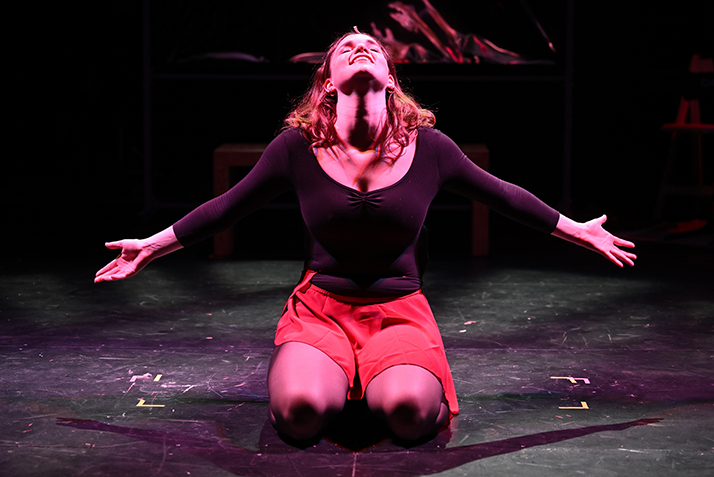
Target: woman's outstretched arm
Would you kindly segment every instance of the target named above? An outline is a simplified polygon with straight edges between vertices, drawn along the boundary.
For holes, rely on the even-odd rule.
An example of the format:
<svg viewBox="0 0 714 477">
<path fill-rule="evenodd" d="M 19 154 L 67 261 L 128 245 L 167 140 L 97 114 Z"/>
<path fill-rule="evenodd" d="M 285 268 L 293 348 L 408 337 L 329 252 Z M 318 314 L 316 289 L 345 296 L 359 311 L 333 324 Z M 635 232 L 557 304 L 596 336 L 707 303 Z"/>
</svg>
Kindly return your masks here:
<svg viewBox="0 0 714 477">
<path fill-rule="evenodd" d="M 135 275 L 153 260 L 183 247 L 176 237 L 172 226 L 146 239 L 128 239 L 105 243 L 107 248 L 121 250 L 120 254 L 108 264 L 97 272 L 94 281 L 96 283 L 123 279 Z"/>
<path fill-rule="evenodd" d="M 630 252 L 624 250 L 620 247 L 631 248 L 636 247 L 633 243 L 615 236 L 606 231 L 602 226 L 608 218 L 604 215 L 595 219 L 583 223 L 577 222 L 561 214 L 555 229 L 552 233 L 553 235 L 599 253 L 618 266 L 623 268 L 623 262 L 633 267 L 636 255 Z"/>
</svg>

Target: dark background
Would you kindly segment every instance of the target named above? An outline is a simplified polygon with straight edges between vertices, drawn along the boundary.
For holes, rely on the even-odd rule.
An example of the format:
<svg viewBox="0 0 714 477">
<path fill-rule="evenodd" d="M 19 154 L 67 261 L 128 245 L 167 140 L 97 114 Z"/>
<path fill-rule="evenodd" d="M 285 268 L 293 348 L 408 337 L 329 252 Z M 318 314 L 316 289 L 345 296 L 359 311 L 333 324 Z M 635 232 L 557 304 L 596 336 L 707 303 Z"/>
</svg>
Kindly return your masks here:
<svg viewBox="0 0 714 477">
<path fill-rule="evenodd" d="M 150 233 L 169 225 L 196 204 L 211 198 L 211 151 L 224 142 L 267 142 L 274 136 L 293 99 L 306 90 L 311 67 L 286 63 L 293 54 L 323 50 L 336 35 L 356 25 L 368 32 L 370 20 L 391 27 L 385 2 L 354 2 L 353 7 L 332 2 L 157 1 L 152 3 L 152 132 L 153 168 L 151 182 L 154 202 L 146 204 L 145 189 L 142 77 L 142 2 L 135 0 L 53 3 L 16 2 L 5 9 L 9 38 L 5 44 L 6 140 L 0 195 L 4 219 L 2 252 L 5 262 L 35 257 L 101 253 L 104 241 Z M 564 82 L 556 79 L 565 73 L 566 1 L 527 1 L 558 50 L 551 54 L 518 1 L 483 0 L 470 3 L 434 0 L 433 4 L 457 30 L 476 33 L 531 58 L 553 61 L 552 66 L 403 65 L 401 79 L 425 105 L 437 111 L 437 127 L 460 143 L 485 143 L 491 151 L 491 171 L 536 193 L 552 206 L 568 208 L 576 219 L 588 219 L 607 212 L 615 227 L 630 228 L 649 226 L 669 139 L 659 126 L 674 120 L 692 53 L 712 57 L 714 27 L 708 1 L 617 1 L 575 2 L 572 195 L 563 199 Z M 263 63 L 191 60 L 193 56 L 215 51 L 239 51 L 269 60 Z M 267 212 L 251 219 L 243 229 L 261 230 L 260 244 L 274 234 L 283 212 Z M 293 256 L 281 241 L 250 253 L 246 256 Z M 714 122 L 710 89 L 702 104 L 703 121 Z M 231 74 L 233 79 L 190 79 L 194 73 Z M 705 138 L 705 159 L 711 167 L 711 138 Z M 467 254 L 466 238 L 449 251 Z M 210 242 L 196 248 L 198 255 L 210 252 Z M 437 244 L 442 223 L 434 219 Z M 447 224 L 465 221 L 445 214 Z"/>
</svg>

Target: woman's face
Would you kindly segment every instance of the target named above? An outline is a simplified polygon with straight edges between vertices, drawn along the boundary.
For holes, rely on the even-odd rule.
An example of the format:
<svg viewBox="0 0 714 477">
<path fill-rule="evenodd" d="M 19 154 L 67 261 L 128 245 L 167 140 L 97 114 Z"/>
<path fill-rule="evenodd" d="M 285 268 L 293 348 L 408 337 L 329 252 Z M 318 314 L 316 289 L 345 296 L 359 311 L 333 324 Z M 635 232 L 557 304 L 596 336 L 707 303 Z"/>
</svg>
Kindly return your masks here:
<svg viewBox="0 0 714 477">
<path fill-rule="evenodd" d="M 362 34 L 351 34 L 342 39 L 332 53 L 330 60 L 330 70 L 327 88 L 334 87 L 347 94 L 367 83 L 375 91 L 394 86 L 394 79 L 390 74 L 388 62 L 381 47 L 372 37 Z"/>
</svg>

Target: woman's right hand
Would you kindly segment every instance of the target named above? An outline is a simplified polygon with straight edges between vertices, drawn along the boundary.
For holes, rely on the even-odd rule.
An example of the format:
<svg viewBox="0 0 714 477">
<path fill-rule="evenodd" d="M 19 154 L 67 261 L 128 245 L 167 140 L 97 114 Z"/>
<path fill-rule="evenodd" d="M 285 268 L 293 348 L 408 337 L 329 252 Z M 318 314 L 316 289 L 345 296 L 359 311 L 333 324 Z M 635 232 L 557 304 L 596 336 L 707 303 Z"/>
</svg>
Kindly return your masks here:
<svg viewBox="0 0 714 477">
<path fill-rule="evenodd" d="M 96 283 L 123 279 L 134 275 L 146 266 L 152 259 L 152 252 L 146 249 L 145 240 L 131 239 L 105 243 L 105 246 L 110 249 L 120 249 L 121 251 L 119 255 L 96 273 L 94 281 Z"/>
<path fill-rule="evenodd" d="M 129 239 L 105 243 L 107 248 L 121 250 L 120 254 L 108 264 L 96 273 L 94 282 L 110 281 L 123 279 L 135 275 L 153 260 L 157 258 L 182 248 L 182 244 L 178 241 L 172 226 L 146 239 Z"/>
</svg>

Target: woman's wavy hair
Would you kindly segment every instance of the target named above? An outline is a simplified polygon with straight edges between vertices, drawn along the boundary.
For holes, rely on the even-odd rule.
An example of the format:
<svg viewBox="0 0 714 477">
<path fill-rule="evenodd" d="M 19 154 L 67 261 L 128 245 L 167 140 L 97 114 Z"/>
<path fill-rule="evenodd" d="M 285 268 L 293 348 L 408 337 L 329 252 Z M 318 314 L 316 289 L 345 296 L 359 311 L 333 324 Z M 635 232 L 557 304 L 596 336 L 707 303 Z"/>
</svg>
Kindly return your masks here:
<svg viewBox="0 0 714 477">
<path fill-rule="evenodd" d="M 338 45 L 343 39 L 351 35 L 357 34 L 356 30 L 344 34 L 332 43 L 324 55 L 322 64 L 314 71 L 310 87 L 285 119 L 285 127 L 299 127 L 314 147 L 329 147 L 339 142 L 335 126 L 337 97 L 335 93 L 328 94 L 324 87 L 325 82 L 330 76 L 330 68 L 332 56 Z M 395 80 L 393 89 L 387 90 L 387 133 L 384 143 L 389 144 L 391 140 L 403 147 L 408 146 L 410 133 L 418 127 L 423 126 L 433 127 L 435 120 L 433 112 L 422 107 L 412 95 L 402 89 L 397 79 L 395 64 L 387 50 L 377 38 L 368 35 L 379 45 L 388 64 L 389 72 Z"/>
</svg>

